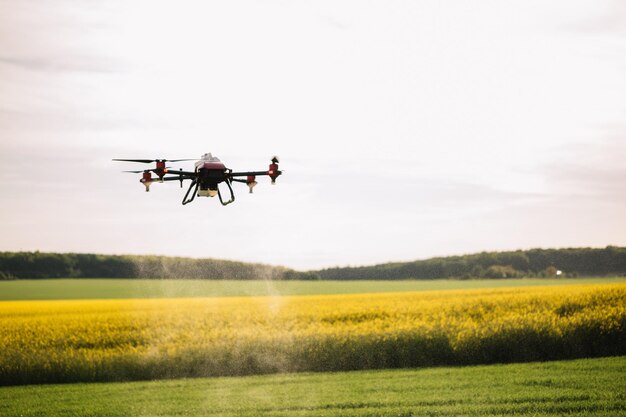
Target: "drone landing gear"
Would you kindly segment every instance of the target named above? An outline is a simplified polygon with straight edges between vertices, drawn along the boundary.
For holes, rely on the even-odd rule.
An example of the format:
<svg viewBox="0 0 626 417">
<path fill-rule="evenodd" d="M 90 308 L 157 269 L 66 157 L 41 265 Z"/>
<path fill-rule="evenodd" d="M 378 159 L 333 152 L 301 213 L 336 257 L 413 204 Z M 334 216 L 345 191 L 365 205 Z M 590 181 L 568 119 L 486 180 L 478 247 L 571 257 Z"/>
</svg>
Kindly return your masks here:
<svg viewBox="0 0 626 417">
<path fill-rule="evenodd" d="M 201 184 L 193 179 L 182 201 L 182 204 L 185 205 L 193 201 L 198 193 L 198 189 Z M 230 198 L 228 201 L 224 201 L 221 193 L 219 187 L 217 187 L 217 193 L 220 201 L 223 206 L 233 203 L 235 199 L 234 193 L 231 185 L 229 181 L 225 181 L 228 187 L 230 194 Z"/>
<path fill-rule="evenodd" d="M 220 201 L 223 206 L 225 206 L 234 202 L 235 200 L 234 193 L 231 185 L 229 181 L 225 181 L 229 189 L 230 193 L 231 196 L 229 201 L 225 202 L 223 201 L 221 193 L 218 186 L 218 188 L 217 188 Z"/>
<path fill-rule="evenodd" d="M 196 180 L 192 180 L 192 181 L 183 199 L 182 204 L 183 205 L 185 205 L 193 201 L 197 193 L 197 190 L 199 186 L 199 184 Z M 190 192 L 192 191 L 193 188 L 193 191 L 191 195 L 191 197 L 189 197 Z"/>
</svg>

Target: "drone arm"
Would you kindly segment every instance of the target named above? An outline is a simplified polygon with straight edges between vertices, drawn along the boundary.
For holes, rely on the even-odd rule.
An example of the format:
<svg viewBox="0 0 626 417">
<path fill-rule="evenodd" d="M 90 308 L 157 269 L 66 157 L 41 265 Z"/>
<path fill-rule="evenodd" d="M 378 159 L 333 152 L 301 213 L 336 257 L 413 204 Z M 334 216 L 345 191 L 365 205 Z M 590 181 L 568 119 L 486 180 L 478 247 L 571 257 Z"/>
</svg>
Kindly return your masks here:
<svg viewBox="0 0 626 417">
<path fill-rule="evenodd" d="M 252 171 L 250 172 L 236 172 L 228 173 L 227 175 L 231 177 L 244 176 L 256 176 L 269 175 L 269 171 Z"/>
<path fill-rule="evenodd" d="M 172 172 L 167 172 L 165 173 L 173 174 L 175 175 L 165 177 L 167 176 L 162 177 L 160 181 L 179 181 L 180 183 L 180 188 L 183 188 L 183 181 L 186 180 L 191 180 L 192 182 L 192 187 L 195 182 L 197 182 L 197 176 L 195 175 L 187 175 L 191 173 L 187 173 L 183 171 L 179 171 L 177 175 L 176 175 Z"/>
<path fill-rule="evenodd" d="M 196 177 L 198 173 L 194 172 L 169 169 L 165 171 L 165 175 L 181 176 L 192 177 Z"/>
<path fill-rule="evenodd" d="M 182 176 L 179 175 L 175 176 L 163 177 L 162 181 L 170 181 L 189 180 L 194 180 L 195 178 L 196 177 L 184 176 L 184 175 Z"/>
</svg>

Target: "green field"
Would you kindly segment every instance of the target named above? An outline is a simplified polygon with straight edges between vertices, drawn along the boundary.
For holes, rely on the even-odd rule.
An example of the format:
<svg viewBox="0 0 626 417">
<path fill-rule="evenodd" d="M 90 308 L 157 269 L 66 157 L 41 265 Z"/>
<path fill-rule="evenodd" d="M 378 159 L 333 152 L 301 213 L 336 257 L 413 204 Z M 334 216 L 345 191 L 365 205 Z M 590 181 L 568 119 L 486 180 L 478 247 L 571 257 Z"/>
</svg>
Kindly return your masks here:
<svg viewBox="0 0 626 417">
<path fill-rule="evenodd" d="M 414 291 L 535 286 L 540 285 L 562 285 L 584 283 L 626 282 L 626 277 L 613 278 L 543 279 L 435 280 L 373 281 L 265 281 L 197 280 L 157 280 L 135 279 L 57 279 L 0 281 L 0 300 L 93 299 L 148 298 L 193 297 L 279 295 L 309 295 Z"/>
<path fill-rule="evenodd" d="M 530 416 L 626 416 L 626 357 L 607 358 L 537 363 L 409 370 L 362 371 L 338 373 L 288 374 L 245 377 L 170 380 L 144 382 L 76 384 L 0 388 L 0 415 L 6 416 L 248 416 L 483 416 L 525 415 Z"/>
<path fill-rule="evenodd" d="M 309 373 L 148 381 L 0 387 L 0 416 L 295 416 L 503 416 L 514 415 L 537 416 L 626 416 L 626 356 L 520 364 L 365 371 Z M 246 281 L 86 279 L 21 280 L 0 282 L 0 301 L 203 297 L 228 296 L 340 294 L 566 285 L 588 283 L 624 283 L 626 278 L 616 278 L 403 281 Z"/>
</svg>

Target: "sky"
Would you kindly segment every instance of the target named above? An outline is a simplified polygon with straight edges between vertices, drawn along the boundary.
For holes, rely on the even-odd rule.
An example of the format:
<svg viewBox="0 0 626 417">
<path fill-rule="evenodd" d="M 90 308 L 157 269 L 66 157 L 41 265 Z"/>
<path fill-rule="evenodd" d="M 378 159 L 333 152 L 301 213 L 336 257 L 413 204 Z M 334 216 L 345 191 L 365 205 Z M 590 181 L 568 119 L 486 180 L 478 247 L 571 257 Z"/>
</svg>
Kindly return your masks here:
<svg viewBox="0 0 626 417">
<path fill-rule="evenodd" d="M 554 247 L 626 245 L 626 3 L 617 0 L 353 1 L 275 1 L 0 0 L 0 243 L 0 250 L 142 254 L 228 259 L 283 265 L 301 270 L 410 260 L 483 251 Z M 273 187 L 268 178 L 259 178 L 253 195 L 244 184 L 235 184 L 236 203 L 223 208 L 216 199 L 201 198 L 182 207 L 183 192 L 175 182 L 153 185 L 149 194 L 138 181 L 141 175 L 120 172 L 145 166 L 111 161 L 115 158 L 197 158 L 210 151 L 233 170 L 266 170 L 272 155 L 279 155 L 284 173 Z M 190 170 L 194 162 L 179 162 L 171 166 Z"/>
</svg>

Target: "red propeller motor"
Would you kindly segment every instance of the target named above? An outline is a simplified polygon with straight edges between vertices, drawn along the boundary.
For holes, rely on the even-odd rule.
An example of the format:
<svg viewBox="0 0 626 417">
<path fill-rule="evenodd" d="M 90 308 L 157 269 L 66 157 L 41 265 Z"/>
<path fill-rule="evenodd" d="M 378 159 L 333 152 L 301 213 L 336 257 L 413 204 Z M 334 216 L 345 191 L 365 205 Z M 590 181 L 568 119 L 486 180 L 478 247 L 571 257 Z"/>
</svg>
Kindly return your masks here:
<svg viewBox="0 0 626 417">
<path fill-rule="evenodd" d="M 278 166 L 279 160 L 277 156 L 274 156 L 271 161 L 272 162 L 269 166 L 268 175 L 269 175 L 271 179 L 271 183 L 274 184 L 278 176 L 281 175 L 281 171 L 280 171 Z"/>
<path fill-rule="evenodd" d="M 152 177 L 152 174 L 150 170 L 145 170 L 147 171 L 143 171 L 143 175 L 140 181 L 146 188 L 146 192 L 150 192 L 150 186 L 154 181 Z"/>
</svg>

